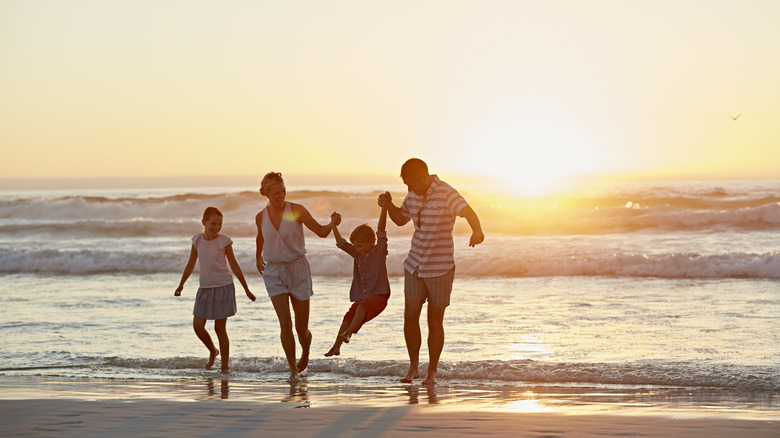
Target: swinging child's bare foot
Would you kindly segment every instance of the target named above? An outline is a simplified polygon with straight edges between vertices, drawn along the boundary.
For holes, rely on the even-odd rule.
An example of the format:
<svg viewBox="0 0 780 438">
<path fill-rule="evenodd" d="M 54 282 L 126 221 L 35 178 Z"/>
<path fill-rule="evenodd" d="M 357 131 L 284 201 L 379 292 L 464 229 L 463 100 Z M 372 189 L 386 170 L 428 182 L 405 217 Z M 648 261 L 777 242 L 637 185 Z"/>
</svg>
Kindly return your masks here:
<svg viewBox="0 0 780 438">
<path fill-rule="evenodd" d="M 414 379 L 419 378 L 419 374 L 417 368 L 417 366 L 411 366 L 410 364 L 410 367 L 405 377 L 403 377 L 400 381 L 403 383 L 411 383 Z"/>
<path fill-rule="evenodd" d="M 325 354 L 326 357 L 336 356 L 340 355 L 340 343 L 338 343 L 339 345 L 334 344 L 334 346 L 326 353 Z"/>
<path fill-rule="evenodd" d="M 210 352 L 210 354 L 209 359 L 205 366 L 205 368 L 210 370 L 213 366 L 216 358 L 219 354 L 219 351 L 216 349 Z"/>
<path fill-rule="evenodd" d="M 349 343 L 351 338 L 351 334 L 346 332 L 343 333 L 339 335 L 338 336 L 338 340 L 342 342 L 343 343 Z"/>
</svg>

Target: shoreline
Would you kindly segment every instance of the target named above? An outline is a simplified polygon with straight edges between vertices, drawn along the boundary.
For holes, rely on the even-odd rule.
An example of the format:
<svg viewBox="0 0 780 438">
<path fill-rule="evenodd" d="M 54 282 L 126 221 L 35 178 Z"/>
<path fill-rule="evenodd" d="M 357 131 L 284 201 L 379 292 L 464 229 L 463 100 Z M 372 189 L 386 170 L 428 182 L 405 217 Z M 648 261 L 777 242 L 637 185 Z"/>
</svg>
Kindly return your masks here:
<svg viewBox="0 0 780 438">
<path fill-rule="evenodd" d="M 249 378 L 232 375 L 224 376 L 217 372 L 206 372 L 200 377 L 169 378 L 81 377 L 14 375 L 0 374 L 0 403 L 27 401 L 56 400 L 105 403 L 124 402 L 202 403 L 217 402 L 229 404 L 271 405 L 295 409 L 330 409 L 334 408 L 377 409 L 408 406 L 426 407 L 438 412 L 479 412 L 539 414 L 558 416 L 632 416 L 674 419 L 708 419 L 780 422 L 780 393 L 773 391 L 747 392 L 701 388 L 655 387 L 637 387 L 610 385 L 550 384 L 487 382 L 443 381 L 433 387 L 422 386 L 420 381 L 410 384 L 400 383 L 396 377 L 376 377 L 360 379 L 347 379 L 331 374 L 316 373 L 295 384 L 286 383 L 283 374 L 271 374 Z"/>
</svg>

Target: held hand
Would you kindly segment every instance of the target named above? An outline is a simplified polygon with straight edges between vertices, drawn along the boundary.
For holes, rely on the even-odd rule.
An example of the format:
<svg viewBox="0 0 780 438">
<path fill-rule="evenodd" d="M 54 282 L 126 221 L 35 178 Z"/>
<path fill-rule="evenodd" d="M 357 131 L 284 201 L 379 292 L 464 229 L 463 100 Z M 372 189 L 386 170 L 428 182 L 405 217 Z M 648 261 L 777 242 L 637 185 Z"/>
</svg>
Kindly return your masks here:
<svg viewBox="0 0 780 438">
<path fill-rule="evenodd" d="M 245 292 L 247 296 L 250 300 L 254 302 L 256 299 L 255 295 L 252 293 L 247 289 Z"/>
<path fill-rule="evenodd" d="M 378 204 L 379 206 L 384 208 L 389 206 L 392 202 L 392 197 L 389 191 L 387 191 L 384 193 L 379 195 L 378 200 Z"/>
<path fill-rule="evenodd" d="M 181 293 L 183 289 L 183 286 L 180 286 L 175 290 L 174 295 L 175 296 L 181 296 Z"/>
<path fill-rule="evenodd" d="M 473 247 L 483 242 L 484 240 L 484 234 L 480 231 L 476 231 L 472 233 L 470 240 L 469 247 Z"/>
<path fill-rule="evenodd" d="M 331 216 L 331 224 L 334 226 L 338 226 L 341 222 L 342 218 L 340 214 L 336 212 L 333 212 Z"/>
</svg>

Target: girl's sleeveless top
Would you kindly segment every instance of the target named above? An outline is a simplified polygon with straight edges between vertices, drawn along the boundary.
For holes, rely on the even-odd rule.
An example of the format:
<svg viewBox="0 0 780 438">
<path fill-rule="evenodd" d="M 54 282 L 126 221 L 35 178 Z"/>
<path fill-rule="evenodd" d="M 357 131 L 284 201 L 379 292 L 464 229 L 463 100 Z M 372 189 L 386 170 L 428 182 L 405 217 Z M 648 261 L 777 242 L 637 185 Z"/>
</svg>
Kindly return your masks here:
<svg viewBox="0 0 780 438">
<path fill-rule="evenodd" d="M 280 225 L 278 231 L 274 226 L 269 216 L 267 207 L 261 211 L 262 219 L 261 225 L 264 242 L 263 249 L 263 257 L 266 262 L 275 263 L 285 263 L 293 261 L 304 255 L 306 251 L 302 224 L 294 218 L 290 202 L 285 202 L 285 206 Z"/>
</svg>

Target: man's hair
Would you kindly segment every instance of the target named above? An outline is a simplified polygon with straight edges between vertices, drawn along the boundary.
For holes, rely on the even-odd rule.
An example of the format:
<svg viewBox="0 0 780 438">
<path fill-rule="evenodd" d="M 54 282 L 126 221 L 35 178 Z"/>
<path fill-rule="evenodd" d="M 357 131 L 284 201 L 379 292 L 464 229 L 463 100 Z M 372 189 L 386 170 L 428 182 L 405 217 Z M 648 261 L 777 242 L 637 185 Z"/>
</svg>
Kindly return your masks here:
<svg viewBox="0 0 780 438">
<path fill-rule="evenodd" d="M 401 171 L 401 177 L 414 176 L 421 175 L 428 175 L 429 173 L 427 165 L 423 160 L 416 158 L 411 158 L 405 162 L 402 166 Z"/>
<path fill-rule="evenodd" d="M 361 224 L 354 229 L 350 235 L 350 241 L 353 245 L 359 242 L 369 242 L 376 243 L 376 235 L 374 231 L 370 225 L 366 224 Z"/>
</svg>

